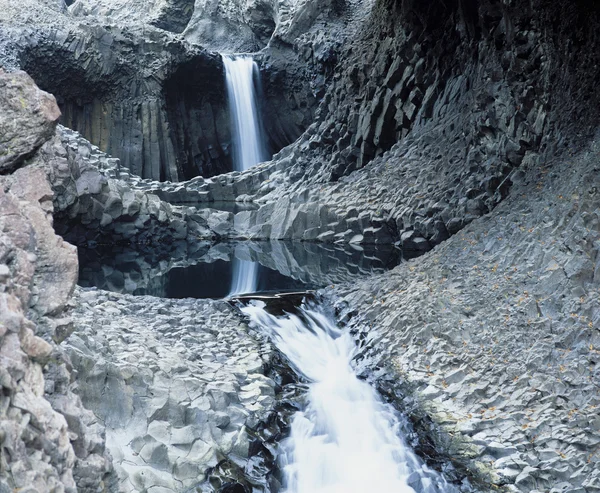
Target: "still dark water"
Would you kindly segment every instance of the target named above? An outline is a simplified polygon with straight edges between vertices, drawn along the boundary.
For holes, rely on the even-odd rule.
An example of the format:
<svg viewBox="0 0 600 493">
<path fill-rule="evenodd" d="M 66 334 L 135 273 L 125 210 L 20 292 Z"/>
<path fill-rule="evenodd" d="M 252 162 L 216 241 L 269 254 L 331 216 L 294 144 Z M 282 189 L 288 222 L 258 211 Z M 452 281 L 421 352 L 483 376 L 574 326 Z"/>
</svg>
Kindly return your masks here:
<svg viewBox="0 0 600 493">
<path fill-rule="evenodd" d="M 291 242 L 245 242 L 216 244 L 204 243 L 195 244 L 192 252 L 188 249 L 177 250 L 168 254 L 158 254 L 154 251 L 140 251 L 133 248 L 114 245 L 104 245 L 93 248 L 78 248 L 79 264 L 79 284 L 84 287 L 94 287 L 115 292 L 171 298 L 223 298 L 229 294 L 233 277 L 234 259 L 256 262 L 258 274 L 257 292 L 317 289 L 333 284 L 349 281 L 357 277 L 387 270 L 396 266 L 401 260 L 400 251 L 392 247 L 373 249 L 366 249 Z"/>
</svg>

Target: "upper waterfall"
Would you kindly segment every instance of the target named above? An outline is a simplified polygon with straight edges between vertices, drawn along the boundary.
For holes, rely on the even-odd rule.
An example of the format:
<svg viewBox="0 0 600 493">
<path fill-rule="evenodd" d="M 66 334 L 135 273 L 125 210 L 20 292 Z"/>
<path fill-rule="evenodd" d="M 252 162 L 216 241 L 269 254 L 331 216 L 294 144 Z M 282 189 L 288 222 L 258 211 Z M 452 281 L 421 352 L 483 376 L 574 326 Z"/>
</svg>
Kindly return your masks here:
<svg viewBox="0 0 600 493">
<path fill-rule="evenodd" d="M 232 127 L 233 141 L 233 164 L 234 170 L 243 171 L 268 158 L 265 149 L 258 112 L 254 81 L 255 73 L 258 77 L 258 66 L 251 56 L 240 56 L 222 55 L 226 73 L 226 82 Z"/>
</svg>

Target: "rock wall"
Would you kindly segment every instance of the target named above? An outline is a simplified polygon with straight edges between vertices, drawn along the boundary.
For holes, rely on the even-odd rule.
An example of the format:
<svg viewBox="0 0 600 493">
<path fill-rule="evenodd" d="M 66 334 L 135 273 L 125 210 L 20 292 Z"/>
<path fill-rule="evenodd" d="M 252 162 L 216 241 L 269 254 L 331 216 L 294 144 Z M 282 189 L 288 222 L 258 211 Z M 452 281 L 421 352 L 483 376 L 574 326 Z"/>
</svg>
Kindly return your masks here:
<svg viewBox="0 0 600 493">
<path fill-rule="evenodd" d="M 277 23 L 278 4 L 283 3 L 276 0 L 231 0 L 225 1 L 203 0 L 196 0 L 194 7 L 194 12 L 186 29 L 184 35 L 190 42 L 204 46 L 213 51 L 233 53 L 251 53 L 256 52 L 265 47 L 269 41 Z"/>
<path fill-rule="evenodd" d="M 105 24 L 116 23 L 120 25 L 130 25 L 134 26 L 142 24 L 152 25 L 170 32 L 181 33 L 186 27 L 191 18 L 194 11 L 194 0 L 153 0 L 149 1 L 131 0 L 104 0 L 91 2 L 87 0 L 71 0 L 69 11 L 74 17 L 99 19 Z"/>
<path fill-rule="evenodd" d="M 202 174 L 206 175 L 231 169 L 228 159 L 223 157 L 226 138 L 221 146 L 215 134 L 215 126 L 221 124 L 217 116 L 199 121 L 195 126 L 201 136 L 206 133 L 207 144 L 199 137 L 198 144 L 204 156 L 189 156 L 177 145 L 184 137 L 179 135 L 181 129 L 175 124 L 181 119 L 188 120 L 195 115 L 192 103 L 177 105 L 166 85 L 168 80 L 177 80 L 177 66 L 186 63 L 206 77 L 221 76 L 222 70 L 218 58 L 196 49 L 194 50 L 156 30 L 141 35 L 120 28 L 114 29 L 88 25 L 78 33 L 68 24 L 59 31 L 38 32 L 34 41 L 29 40 L 19 53 L 20 66 L 29 72 L 41 87 L 55 94 L 63 111 L 62 123 L 79 131 L 89 140 L 121 160 L 122 164 L 141 176 L 155 179 L 176 181 Z M 217 96 L 208 97 L 220 101 L 219 111 L 223 113 L 226 105 L 222 102 L 224 89 L 218 89 Z M 209 153 L 211 146 L 217 148 L 216 155 Z M 199 105 L 205 104 L 201 98 Z"/>
<path fill-rule="evenodd" d="M 600 195 L 600 135 L 568 159 L 555 159 L 524 174 L 506 199 L 492 213 L 476 221 L 426 255 L 397 267 L 390 273 L 333 290 L 341 298 L 340 311 L 358 336 L 369 364 L 387 388 L 397 388 L 405 408 L 417 420 L 434 420 L 427 434 L 435 439 L 433 448 L 451 458 L 457 468 L 466 466 L 494 487 L 514 491 L 595 491 L 600 485 L 598 446 L 600 442 L 599 394 L 600 314 L 598 302 L 600 283 Z"/>
<path fill-rule="evenodd" d="M 68 127 L 78 131 L 91 142 L 121 161 L 123 165 L 139 176 L 161 181 L 181 181 L 200 175 L 207 177 L 232 170 L 230 151 L 231 135 L 225 88 L 223 67 L 219 55 L 208 52 L 187 36 L 177 34 L 184 26 L 187 13 L 191 15 L 193 5 L 183 0 L 97 2 L 93 4 L 80 0 L 69 7 L 45 4 L 37 0 L 27 0 L 19 5 L 6 1 L 2 3 L 2 39 L 0 43 L 0 65 L 26 70 L 42 88 L 55 95 L 63 114 L 61 122 Z M 272 136 L 268 145 L 274 153 L 294 141 L 312 121 L 317 102 L 316 95 L 326 84 L 325 68 L 332 64 L 318 56 L 308 67 L 292 46 L 281 46 L 263 57 L 262 68 L 266 100 L 260 110 Z M 216 7 L 197 3 L 194 15 L 207 15 Z M 258 5 L 245 6 L 252 16 L 261 9 Z M 225 33 L 229 39 L 236 38 L 231 28 Z M 305 23 L 307 29 L 315 29 L 314 22 Z"/>
<path fill-rule="evenodd" d="M 4 167 L 0 182 L 0 406 L 0 489 L 8 491 L 26 489 L 34 491 L 98 492 L 109 486 L 111 465 L 104 446 L 104 433 L 93 414 L 84 409 L 79 398 L 72 391 L 70 362 L 58 345 L 71 331 L 71 320 L 64 312 L 77 280 L 77 256 L 74 248 L 55 234 L 52 227 L 53 195 L 47 176 L 47 169 L 28 160 L 37 156 L 39 146 L 51 136 L 60 113 L 53 97 L 37 89 L 30 77 L 22 72 L 11 74 L 0 71 L 0 129 L 10 129 L 3 133 L 2 152 Z"/>
<path fill-rule="evenodd" d="M 488 213 L 505 197 L 519 169 L 534 166 L 587 141 L 598 123 L 594 108 L 600 97 L 596 83 L 598 9 L 587 5 L 540 2 L 527 6 L 516 4 L 435 2 L 431 7 L 417 6 L 410 2 L 377 2 L 370 17 L 363 20 L 360 36 L 342 49 L 331 87 L 327 91 L 317 113 L 317 119 L 295 143 L 275 156 L 267 170 L 270 180 L 246 191 L 264 207 L 239 219 L 239 230 L 250 236 L 290 237 L 323 241 L 399 242 L 406 248 L 420 253 L 445 240 L 476 218 Z M 278 217 L 276 228 L 269 218 Z"/>
<path fill-rule="evenodd" d="M 194 208 L 172 206 L 153 194 L 146 191 L 133 190 L 124 182 L 114 179 L 116 159 L 108 157 L 76 133 L 61 127 L 56 136 L 41 149 L 39 159 L 48 167 L 52 186 L 56 193 L 55 200 L 56 229 L 60 234 L 78 244 L 106 241 L 132 243 L 162 243 L 164 248 L 175 248 L 178 241 L 187 240 L 211 240 L 230 229 L 231 219 L 228 214 L 211 214 L 211 210 L 198 210 Z"/>
</svg>

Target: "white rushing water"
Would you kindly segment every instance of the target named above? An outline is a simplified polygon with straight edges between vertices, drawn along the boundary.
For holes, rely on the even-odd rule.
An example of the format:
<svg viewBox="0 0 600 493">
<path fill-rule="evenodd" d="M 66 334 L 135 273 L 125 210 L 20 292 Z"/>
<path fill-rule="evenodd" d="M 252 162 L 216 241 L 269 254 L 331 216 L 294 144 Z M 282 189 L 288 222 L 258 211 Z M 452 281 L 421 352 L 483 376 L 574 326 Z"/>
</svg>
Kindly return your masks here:
<svg viewBox="0 0 600 493">
<path fill-rule="evenodd" d="M 234 170 L 243 171 L 267 159 L 259 121 L 254 83 L 254 77 L 258 75 L 258 68 L 251 56 L 242 56 L 222 55 L 223 62 L 225 67 L 228 99 L 232 124 L 233 146 L 233 158 Z"/>
<path fill-rule="evenodd" d="M 264 142 L 261 133 L 261 127 L 258 115 L 254 77 L 258 77 L 258 68 L 251 56 L 239 56 L 223 55 L 222 57 L 226 72 L 226 80 L 231 122 L 232 122 L 233 150 L 232 154 L 234 169 L 238 171 L 243 171 L 267 159 Z M 229 296 L 252 292 L 256 291 L 258 276 L 258 264 L 251 262 L 234 259 L 232 267 L 233 276 Z"/>
<path fill-rule="evenodd" d="M 305 409 L 295 414 L 292 423 L 290 437 L 282 443 L 280 457 L 285 479 L 284 493 L 358 493 L 453 492 L 457 490 L 419 460 L 406 444 L 401 436 L 400 421 L 392 407 L 383 402 L 373 387 L 358 378 L 352 364 L 352 359 L 357 353 L 357 347 L 348 331 L 338 328 L 333 320 L 316 307 L 299 309 L 299 316 L 293 315 L 275 317 L 265 312 L 263 302 L 255 302 L 243 309 L 258 330 L 265 330 L 278 349 L 286 355 L 296 372 L 308 379 L 308 403 Z"/>
</svg>

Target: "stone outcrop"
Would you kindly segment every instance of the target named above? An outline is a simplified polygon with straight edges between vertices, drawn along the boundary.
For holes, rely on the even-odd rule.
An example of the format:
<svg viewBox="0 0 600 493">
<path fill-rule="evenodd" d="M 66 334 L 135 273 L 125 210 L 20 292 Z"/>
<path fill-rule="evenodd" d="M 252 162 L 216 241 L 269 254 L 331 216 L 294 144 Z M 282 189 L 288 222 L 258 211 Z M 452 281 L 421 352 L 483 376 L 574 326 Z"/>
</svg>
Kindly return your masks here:
<svg viewBox="0 0 600 493">
<path fill-rule="evenodd" d="M 54 132 L 60 114 L 54 98 L 47 93 L 40 91 L 26 73 L 20 72 L 8 77 L 0 67 L 0 104 L 4 113 L 1 123 L 0 132 L 0 173 L 4 174 L 13 171 L 21 165 L 24 159 L 31 156 Z"/>
<path fill-rule="evenodd" d="M 0 76 L 0 128 L 8 130 L 3 135 L 3 159 L 15 172 L 0 177 L 0 489 L 10 491 L 26 489 L 32 491 L 98 492 L 109 485 L 110 462 L 104 448 L 104 433 L 93 414 L 84 409 L 79 398 L 72 391 L 70 363 L 57 344 L 69 334 L 70 320 L 64 313 L 77 279 L 77 258 L 75 249 L 54 233 L 52 226 L 53 194 L 44 167 L 26 161 L 51 134 L 60 113 L 51 95 L 39 91 L 30 78 L 21 72 L 10 74 L 2 72 Z"/>
<path fill-rule="evenodd" d="M 402 265 L 391 272 L 351 285 L 341 286 L 334 291 L 342 300 L 340 308 L 358 333 L 370 368 L 380 368 L 375 374 L 403 396 L 403 403 L 418 421 L 429 415 L 440 431 L 435 446 L 438 452 L 445 451 L 455 464 L 465 463 L 477 474 L 483 474 L 491 484 L 512 491 L 596 491 L 600 486 L 598 447 L 600 443 L 599 404 L 600 314 L 598 303 L 600 280 L 599 246 L 600 234 L 600 182 L 599 178 L 600 138 L 596 138 L 591 145 L 568 159 L 555 160 L 524 172 L 508 197 L 492 214 L 477 220 L 429 254 Z"/>
<path fill-rule="evenodd" d="M 243 462 L 252 455 L 250 430 L 255 430 L 274 405 L 275 383 L 264 375 L 264 366 L 268 363 L 271 351 L 268 345 L 260 345 L 251 336 L 239 313 L 224 301 L 194 300 L 163 300 L 147 297 L 135 297 L 93 290 L 78 290 L 75 299 L 75 332 L 67 341 L 66 347 L 77 374 L 77 390 L 86 406 L 92 409 L 107 429 L 107 442 L 119 480 L 118 491 L 130 492 L 155 490 L 175 492 L 187 491 L 203 482 L 207 472 L 229 456 Z"/>
</svg>

